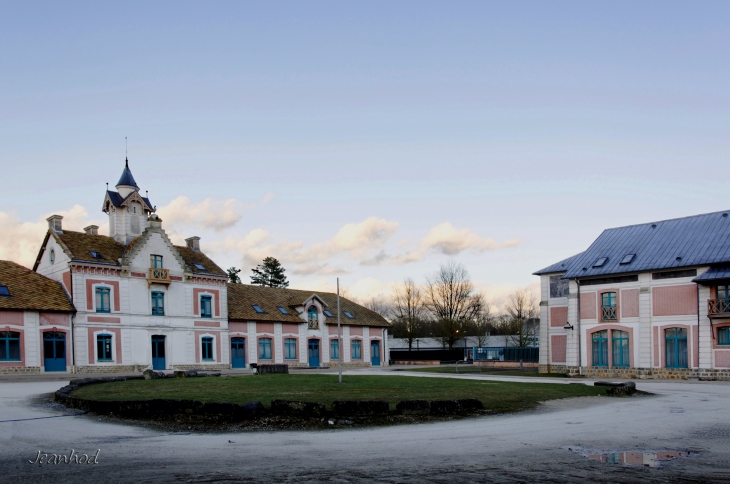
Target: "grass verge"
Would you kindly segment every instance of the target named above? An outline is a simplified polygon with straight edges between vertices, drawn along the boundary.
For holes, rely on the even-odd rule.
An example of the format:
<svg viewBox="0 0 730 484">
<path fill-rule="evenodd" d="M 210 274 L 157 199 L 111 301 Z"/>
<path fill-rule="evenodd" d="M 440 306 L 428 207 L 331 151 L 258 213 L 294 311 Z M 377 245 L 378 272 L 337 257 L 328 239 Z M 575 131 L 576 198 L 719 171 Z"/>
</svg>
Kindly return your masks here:
<svg viewBox="0 0 730 484">
<path fill-rule="evenodd" d="M 581 384 L 522 383 L 404 376 L 344 376 L 342 385 L 337 382 L 337 375 L 262 375 L 258 376 L 214 377 L 181 379 L 135 380 L 105 383 L 85 386 L 73 392 L 74 397 L 103 401 L 126 400 L 173 399 L 197 400 L 203 402 L 227 402 L 241 404 L 252 401 L 259 401 L 268 406 L 273 399 L 296 400 L 320 403 L 330 407 L 334 400 L 387 400 L 392 410 L 399 401 L 419 399 L 430 400 L 449 400 L 465 398 L 476 398 L 482 401 L 486 410 L 492 413 L 514 412 L 533 408 L 541 402 L 556 399 L 573 397 L 605 395 L 606 387 L 592 387 Z"/>
<path fill-rule="evenodd" d="M 515 376 L 519 376 L 543 378 L 567 378 L 567 374 L 555 373 L 538 373 L 537 369 L 525 369 L 521 370 L 517 369 L 499 369 L 482 367 L 481 374 L 490 375 Z M 443 367 L 433 367 L 408 369 L 403 371 L 409 371 L 433 373 L 456 374 L 456 367 L 452 366 L 445 366 Z M 467 365 L 459 368 L 459 374 L 480 374 L 478 367 Z"/>
</svg>

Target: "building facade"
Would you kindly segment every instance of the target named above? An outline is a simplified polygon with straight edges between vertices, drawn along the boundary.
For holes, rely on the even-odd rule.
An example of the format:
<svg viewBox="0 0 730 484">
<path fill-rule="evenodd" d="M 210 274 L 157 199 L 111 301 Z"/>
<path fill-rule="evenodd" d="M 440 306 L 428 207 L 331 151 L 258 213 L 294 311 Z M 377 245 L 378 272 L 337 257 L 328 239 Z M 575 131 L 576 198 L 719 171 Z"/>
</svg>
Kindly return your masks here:
<svg viewBox="0 0 730 484">
<path fill-rule="evenodd" d="M 68 295 L 60 283 L 10 261 L 0 261 L 0 373 L 37 373 L 43 371 L 67 371 L 71 368 L 72 348 L 66 342 L 72 339 L 74 308 Z"/>
<path fill-rule="evenodd" d="M 247 363 L 265 364 L 270 363 L 286 364 L 299 367 L 335 366 L 342 358 L 342 365 L 348 367 L 379 366 L 387 364 L 387 331 L 390 325 L 381 315 L 344 298 L 340 298 L 340 333 L 338 339 L 337 312 L 337 294 L 323 292 L 315 293 L 309 291 L 236 284 L 228 284 L 229 310 L 229 331 L 232 347 L 238 342 L 238 348 L 231 362 L 233 367 L 241 367 Z"/>
<path fill-rule="evenodd" d="M 142 196 L 127 163 L 114 191 L 106 190 L 102 208 L 109 218 L 109 236 L 98 234 L 98 226 L 87 226 L 82 233 L 63 229 L 63 217 L 55 214 L 47 219 L 49 227 L 32 270 L 24 269 L 24 284 L 18 285 L 17 264 L 0 261 L 8 270 L 7 278 L 0 274 L 0 345 L 0 371 L 72 371 L 82 373 L 120 371 L 241 368 L 251 363 L 283 363 L 295 366 L 327 366 L 341 358 L 346 366 L 377 366 L 385 363 L 388 322 L 379 315 L 342 297 L 341 302 L 341 339 L 337 338 L 337 299 L 334 294 L 270 288 L 227 283 L 227 274 L 200 250 L 200 237 L 188 237 L 185 246 L 175 246 L 162 228 L 162 221 L 147 197 Z M 38 299 L 39 303 L 16 306 L 22 291 L 29 300 Z M 54 305 L 41 305 L 43 291 L 54 296 Z M 41 341 L 54 337 L 45 347 Z M 3 286 L 10 295 L 3 296 Z"/>
<path fill-rule="evenodd" d="M 586 251 L 535 272 L 541 279 L 540 371 L 565 373 L 599 377 L 730 379 L 730 223 L 727 211 L 605 230 Z"/>
</svg>

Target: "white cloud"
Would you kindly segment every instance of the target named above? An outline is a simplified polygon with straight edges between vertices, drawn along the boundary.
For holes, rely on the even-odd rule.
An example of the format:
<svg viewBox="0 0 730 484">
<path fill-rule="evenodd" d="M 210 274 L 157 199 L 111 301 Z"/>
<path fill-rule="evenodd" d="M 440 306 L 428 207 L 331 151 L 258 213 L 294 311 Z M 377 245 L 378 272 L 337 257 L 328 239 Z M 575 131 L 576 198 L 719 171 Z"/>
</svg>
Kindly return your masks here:
<svg viewBox="0 0 730 484">
<path fill-rule="evenodd" d="M 519 246 L 519 240 L 514 239 L 499 243 L 490 238 L 481 237 L 468 228 L 457 229 L 449 222 L 445 222 L 432 228 L 418 243 L 416 247 L 404 253 L 393 256 L 389 256 L 383 253 L 362 261 L 362 265 L 378 265 L 386 262 L 399 265 L 421 261 L 430 253 L 436 252 L 447 255 L 456 255 L 468 250 L 479 253 L 489 250 L 497 250 Z M 399 248 L 404 245 L 402 241 L 398 244 Z"/>
<path fill-rule="evenodd" d="M 179 231 L 182 225 L 192 226 L 199 229 L 220 232 L 233 226 L 240 221 L 245 210 L 253 208 L 256 204 L 247 204 L 233 198 L 225 200 L 215 200 L 211 198 L 207 198 L 198 203 L 193 203 L 188 197 L 180 195 L 166 205 L 158 209 L 157 212 L 167 227 L 174 227 L 175 231 Z"/>
<path fill-rule="evenodd" d="M 100 226 L 100 233 L 108 233 L 108 221 L 89 219 L 87 210 L 82 206 L 77 204 L 68 210 L 58 211 L 41 216 L 36 222 L 21 222 L 15 214 L 0 212 L 0 259 L 11 260 L 31 268 L 34 263 L 44 237 L 48 229 L 46 218 L 53 214 L 64 216 L 62 226 L 64 230 L 81 231 L 84 227 L 92 224 Z"/>
</svg>

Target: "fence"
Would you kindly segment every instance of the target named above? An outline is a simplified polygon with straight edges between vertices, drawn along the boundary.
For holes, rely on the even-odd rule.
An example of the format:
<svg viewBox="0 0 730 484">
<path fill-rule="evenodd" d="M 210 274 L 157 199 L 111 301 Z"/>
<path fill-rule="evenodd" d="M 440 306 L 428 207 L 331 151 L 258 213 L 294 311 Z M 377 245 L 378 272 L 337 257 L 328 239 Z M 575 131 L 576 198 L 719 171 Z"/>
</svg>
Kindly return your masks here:
<svg viewBox="0 0 730 484">
<path fill-rule="evenodd" d="M 451 361 L 464 359 L 464 351 L 463 348 L 451 350 L 413 350 L 411 351 L 390 349 L 390 359 L 394 361 L 442 361 L 449 360 Z"/>
<path fill-rule="evenodd" d="M 508 361 L 539 362 L 539 348 L 535 347 L 487 347 L 485 348 L 473 348 L 473 359 L 476 361 Z"/>
</svg>

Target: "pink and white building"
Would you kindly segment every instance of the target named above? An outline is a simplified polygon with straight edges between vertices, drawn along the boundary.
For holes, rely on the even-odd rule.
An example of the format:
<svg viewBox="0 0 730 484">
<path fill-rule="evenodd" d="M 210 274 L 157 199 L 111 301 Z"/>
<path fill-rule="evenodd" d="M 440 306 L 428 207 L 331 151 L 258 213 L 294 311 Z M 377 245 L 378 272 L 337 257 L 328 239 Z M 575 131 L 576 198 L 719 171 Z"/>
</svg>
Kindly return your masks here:
<svg viewBox="0 0 730 484">
<path fill-rule="evenodd" d="M 62 216 L 54 215 L 48 218 L 49 228 L 32 270 L 21 276 L 7 268 L 21 267 L 7 261 L 6 272 L 0 271 L 0 345 L 0 371 L 59 371 L 92 372 L 186 369 L 213 369 L 242 368 L 251 363 L 281 363 L 297 366 L 327 366 L 341 358 L 346 365 L 365 366 L 385 364 L 388 323 L 380 315 L 343 298 L 341 302 L 341 338 L 337 339 L 335 295 L 228 283 L 227 273 L 201 251 L 199 237 L 189 237 L 185 246 L 174 245 L 162 227 L 162 222 L 148 198 L 142 196 L 127 163 L 115 191 L 107 190 L 101 208 L 109 217 L 109 235 L 101 235 L 93 224 L 80 232 L 64 230 Z M 35 299 L 37 303 L 15 308 L 20 300 Z M 53 304 L 46 304 L 42 294 L 54 295 Z M 54 340 L 44 347 L 43 338 Z M 2 295 L 3 287 L 13 295 Z"/>
<path fill-rule="evenodd" d="M 540 372 L 556 372 L 601 377 L 730 379 L 730 218 L 727 211 L 605 230 L 587 250 L 536 272 L 541 278 Z"/>
</svg>

